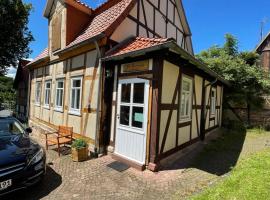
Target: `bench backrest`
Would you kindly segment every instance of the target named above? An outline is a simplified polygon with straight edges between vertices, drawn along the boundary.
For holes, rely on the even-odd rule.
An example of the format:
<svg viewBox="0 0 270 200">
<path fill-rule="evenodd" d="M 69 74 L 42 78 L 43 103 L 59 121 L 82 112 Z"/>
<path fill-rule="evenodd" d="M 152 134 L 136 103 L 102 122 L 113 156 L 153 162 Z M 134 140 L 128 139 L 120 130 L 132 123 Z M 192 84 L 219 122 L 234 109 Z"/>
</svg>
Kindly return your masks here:
<svg viewBox="0 0 270 200">
<path fill-rule="evenodd" d="M 73 136 L 73 127 L 59 126 L 58 130 L 58 134 L 61 136 L 68 137 L 72 138 Z"/>
</svg>

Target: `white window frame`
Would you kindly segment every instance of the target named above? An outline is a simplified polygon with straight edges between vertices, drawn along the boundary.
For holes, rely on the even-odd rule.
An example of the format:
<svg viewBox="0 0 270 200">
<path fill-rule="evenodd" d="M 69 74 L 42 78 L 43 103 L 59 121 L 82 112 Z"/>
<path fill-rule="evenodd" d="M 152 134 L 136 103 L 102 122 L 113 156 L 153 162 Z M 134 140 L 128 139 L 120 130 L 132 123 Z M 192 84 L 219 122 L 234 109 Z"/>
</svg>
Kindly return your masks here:
<svg viewBox="0 0 270 200">
<path fill-rule="evenodd" d="M 55 93 L 55 110 L 58 111 L 62 112 L 63 111 L 64 99 L 64 97 L 65 83 L 64 79 L 58 79 L 56 80 Z M 58 92 L 59 94 L 61 90 L 62 92 L 62 100 L 61 104 L 63 105 L 57 105 L 58 99 L 59 98 L 61 97 L 59 95 L 58 97 Z M 63 88 L 59 88 L 58 85 L 59 82 L 62 82 L 63 84 Z"/>
<path fill-rule="evenodd" d="M 182 76 L 181 91 L 180 99 L 180 103 L 179 108 L 180 106 L 179 113 L 180 122 L 186 122 L 191 120 L 192 114 L 193 95 L 193 78 L 192 78 L 188 76 Z M 187 111 L 188 115 L 181 115 L 182 96 L 185 94 L 183 93 L 188 94 L 190 95 L 188 96 L 189 102 L 189 106 L 190 107 L 186 108 L 186 104 L 184 104 L 185 108 L 185 112 L 187 108 L 188 109 Z M 190 85 L 190 90 L 188 91 L 184 91 L 183 89 L 184 81 L 188 82 Z"/>
<path fill-rule="evenodd" d="M 40 106 L 41 96 L 41 85 L 42 85 L 41 81 L 37 81 L 35 85 L 35 104 L 39 106 Z M 39 95 L 38 93 L 39 90 Z"/>
<path fill-rule="evenodd" d="M 69 110 L 69 114 L 77 115 L 81 115 L 81 107 L 82 101 L 81 103 L 82 99 L 82 83 L 83 85 L 82 79 L 84 78 L 80 77 L 73 77 L 72 79 L 71 77 L 70 88 L 70 97 Z M 77 89 L 78 90 L 79 88 L 80 92 L 79 106 L 78 110 L 77 108 L 72 108 L 72 91 L 73 89 Z M 73 81 L 76 80 L 80 80 L 81 84 L 80 83 L 80 87 L 73 87 Z M 78 95 L 75 95 L 75 99 L 76 101 L 76 96 Z"/>
<path fill-rule="evenodd" d="M 216 94 L 217 96 L 216 88 L 211 88 L 213 89 L 209 92 L 211 92 L 210 97 L 211 98 L 210 109 L 211 116 L 215 116 L 216 114 Z M 214 96 L 212 96 L 212 92 L 214 92 Z"/>
<path fill-rule="evenodd" d="M 49 108 L 50 106 L 51 98 L 51 94 L 52 82 L 51 80 L 47 80 L 46 82 L 45 80 L 44 89 L 44 106 L 45 108 Z M 48 82 L 50 85 L 50 87 L 47 87 Z M 48 97 L 47 95 L 48 93 Z M 47 101 L 48 99 L 48 103 Z"/>
</svg>

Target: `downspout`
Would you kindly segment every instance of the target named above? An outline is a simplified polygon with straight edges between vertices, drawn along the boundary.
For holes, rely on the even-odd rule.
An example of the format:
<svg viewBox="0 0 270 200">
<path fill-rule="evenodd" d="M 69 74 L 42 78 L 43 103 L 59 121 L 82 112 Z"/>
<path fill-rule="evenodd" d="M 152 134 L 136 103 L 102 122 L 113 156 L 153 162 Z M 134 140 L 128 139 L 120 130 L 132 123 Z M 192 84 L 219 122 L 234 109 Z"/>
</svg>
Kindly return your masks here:
<svg viewBox="0 0 270 200">
<path fill-rule="evenodd" d="M 101 56 L 101 52 L 98 44 L 96 40 L 94 41 L 97 51 L 97 59 L 99 59 L 98 70 L 98 74 L 99 78 L 98 81 L 98 85 L 97 92 L 98 90 L 97 101 L 97 105 L 96 122 L 96 126 L 95 141 L 94 156 L 97 157 L 100 152 L 99 136 L 100 126 L 100 104 L 101 96 L 100 92 L 102 77 L 101 71 L 102 67 Z"/>
<path fill-rule="evenodd" d="M 208 102 L 205 102 L 205 91 L 206 91 L 205 89 L 209 86 L 213 86 L 217 81 L 217 79 L 215 79 L 215 80 L 211 82 L 206 85 L 203 86 L 203 93 L 202 97 L 203 95 L 202 104 L 203 104 L 202 107 L 201 123 L 201 130 L 200 139 L 203 141 L 205 138 L 205 124 L 206 120 L 205 122 L 207 116 L 207 112 L 205 112 L 206 110 L 206 103 Z M 210 92 L 209 94 L 210 96 L 211 91 L 208 92 Z"/>
</svg>

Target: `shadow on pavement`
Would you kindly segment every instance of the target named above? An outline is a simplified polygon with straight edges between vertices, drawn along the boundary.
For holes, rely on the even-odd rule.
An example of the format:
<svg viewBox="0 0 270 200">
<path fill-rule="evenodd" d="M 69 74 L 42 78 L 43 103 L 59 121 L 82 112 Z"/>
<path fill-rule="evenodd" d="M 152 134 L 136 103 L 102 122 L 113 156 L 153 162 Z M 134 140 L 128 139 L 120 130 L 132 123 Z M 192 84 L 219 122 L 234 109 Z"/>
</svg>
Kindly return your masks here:
<svg viewBox="0 0 270 200">
<path fill-rule="evenodd" d="M 62 177 L 58 174 L 49 166 L 47 166 L 47 172 L 43 180 L 39 183 L 38 184 L 23 190 L 18 191 L 14 193 L 8 195 L 3 198 L 3 200 L 37 200 L 42 198 L 46 196 L 60 186 L 62 182 Z"/>
<path fill-rule="evenodd" d="M 162 168 L 162 170 L 172 170 L 192 168 L 196 168 L 206 172 L 220 176 L 225 174 L 229 172 L 236 164 L 238 160 L 243 147 L 244 142 L 246 137 L 246 130 L 237 131 L 233 131 L 224 129 L 220 136 L 205 143 L 200 142 L 194 149 L 188 152 L 172 163 L 168 166 Z"/>
</svg>

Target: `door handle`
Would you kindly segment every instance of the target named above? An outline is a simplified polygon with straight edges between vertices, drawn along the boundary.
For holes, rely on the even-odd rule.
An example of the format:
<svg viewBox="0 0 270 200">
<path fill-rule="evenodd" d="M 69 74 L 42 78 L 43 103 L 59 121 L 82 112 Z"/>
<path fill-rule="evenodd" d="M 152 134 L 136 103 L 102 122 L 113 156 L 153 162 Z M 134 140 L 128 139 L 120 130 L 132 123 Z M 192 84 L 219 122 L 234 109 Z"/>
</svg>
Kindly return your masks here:
<svg viewBox="0 0 270 200">
<path fill-rule="evenodd" d="M 117 119 L 120 119 L 120 114 L 115 115 L 117 116 Z"/>
</svg>

